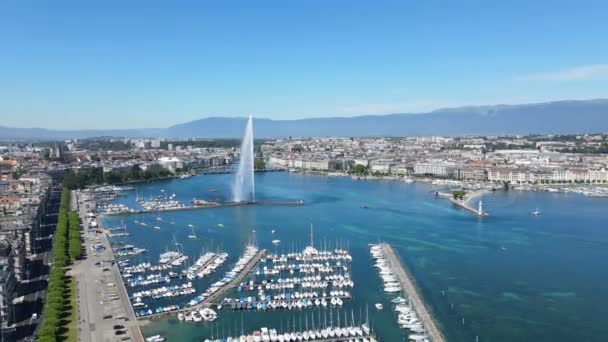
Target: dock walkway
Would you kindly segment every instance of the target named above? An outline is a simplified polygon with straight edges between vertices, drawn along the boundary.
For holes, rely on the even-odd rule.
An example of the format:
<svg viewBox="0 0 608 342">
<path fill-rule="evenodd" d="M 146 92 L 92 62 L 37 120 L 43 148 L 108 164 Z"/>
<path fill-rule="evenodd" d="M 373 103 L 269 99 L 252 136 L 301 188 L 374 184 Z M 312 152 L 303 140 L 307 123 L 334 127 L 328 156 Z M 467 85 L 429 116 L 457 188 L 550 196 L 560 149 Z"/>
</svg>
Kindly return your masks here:
<svg viewBox="0 0 608 342">
<path fill-rule="evenodd" d="M 444 342 L 446 340 L 436 324 L 421 298 L 414 284 L 413 279 L 409 274 L 404 265 L 400 261 L 392 248 L 389 244 L 385 243 L 381 244 L 383 252 L 388 261 L 391 268 L 398 279 L 403 289 L 406 293 L 409 299 L 411 307 L 417 314 L 427 332 L 429 337 L 432 342 Z"/>
<path fill-rule="evenodd" d="M 213 304 L 217 298 L 221 297 L 224 293 L 233 288 L 238 287 L 249 274 L 266 253 L 265 249 L 258 251 L 258 252 L 249 262 L 241 272 L 229 283 L 201 302 L 196 306 L 202 307 L 207 307 Z M 192 308 L 197 308 L 195 306 Z"/>
</svg>

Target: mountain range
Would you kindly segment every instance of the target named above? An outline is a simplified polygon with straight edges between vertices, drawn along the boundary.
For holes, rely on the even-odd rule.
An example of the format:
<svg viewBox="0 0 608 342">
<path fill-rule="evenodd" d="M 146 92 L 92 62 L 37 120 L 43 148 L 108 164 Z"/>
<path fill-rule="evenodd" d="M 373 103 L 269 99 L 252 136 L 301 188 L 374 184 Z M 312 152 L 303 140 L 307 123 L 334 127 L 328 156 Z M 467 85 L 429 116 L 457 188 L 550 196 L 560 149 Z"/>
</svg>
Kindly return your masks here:
<svg viewBox="0 0 608 342">
<path fill-rule="evenodd" d="M 411 114 L 367 115 L 348 117 L 331 117 L 288 120 L 254 119 L 254 133 L 256 138 L 328 136 L 356 137 L 370 136 L 477 135 L 588 133 L 608 132 L 608 99 L 597 99 L 513 105 L 475 106 L 441 109 L 426 113 Z M 178 138 L 198 137 L 215 138 L 241 138 L 247 118 L 209 117 L 164 128 L 84 130 L 53 130 L 41 128 L 13 128 L 0 126 L 0 139 L 55 139 L 101 137 L 155 137 Z"/>
</svg>

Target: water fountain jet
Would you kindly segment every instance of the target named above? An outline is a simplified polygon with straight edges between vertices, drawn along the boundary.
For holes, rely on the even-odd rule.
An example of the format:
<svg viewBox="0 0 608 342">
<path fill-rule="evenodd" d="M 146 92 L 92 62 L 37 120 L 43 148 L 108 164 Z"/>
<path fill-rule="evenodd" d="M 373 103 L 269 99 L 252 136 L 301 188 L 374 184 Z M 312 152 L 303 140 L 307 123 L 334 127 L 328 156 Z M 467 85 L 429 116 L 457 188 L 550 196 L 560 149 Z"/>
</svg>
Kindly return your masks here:
<svg viewBox="0 0 608 342">
<path fill-rule="evenodd" d="M 245 130 L 241 146 L 240 153 L 239 163 L 233 186 L 233 202 L 251 202 L 255 201 L 255 197 L 254 192 L 255 188 L 254 181 L 254 155 L 253 132 L 253 127 L 252 116 L 249 116 Z"/>
</svg>

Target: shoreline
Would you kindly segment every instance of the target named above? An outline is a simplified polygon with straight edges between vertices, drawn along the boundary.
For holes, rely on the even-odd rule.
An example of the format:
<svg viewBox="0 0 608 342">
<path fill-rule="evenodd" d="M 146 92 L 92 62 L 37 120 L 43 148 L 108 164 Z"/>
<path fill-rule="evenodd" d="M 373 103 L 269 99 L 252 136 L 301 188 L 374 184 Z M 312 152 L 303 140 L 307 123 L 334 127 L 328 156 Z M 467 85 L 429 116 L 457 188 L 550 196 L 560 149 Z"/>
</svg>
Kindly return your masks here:
<svg viewBox="0 0 608 342">
<path fill-rule="evenodd" d="M 334 178 L 349 178 L 354 180 L 373 181 L 387 181 L 404 182 L 408 184 L 420 183 L 437 186 L 468 188 L 491 187 L 500 190 L 504 185 L 504 183 L 487 181 L 459 180 L 443 178 L 430 178 L 401 176 L 397 175 L 393 176 L 376 176 L 372 175 L 362 176 L 351 174 L 322 171 L 299 171 L 295 174 L 322 176 Z M 580 183 L 568 183 L 545 184 L 510 184 L 510 190 L 523 191 L 535 191 L 557 193 L 573 193 L 595 198 L 608 198 L 608 183 L 594 183 L 590 184 Z M 588 188 L 605 189 L 604 193 L 593 193 L 587 190 Z"/>
</svg>

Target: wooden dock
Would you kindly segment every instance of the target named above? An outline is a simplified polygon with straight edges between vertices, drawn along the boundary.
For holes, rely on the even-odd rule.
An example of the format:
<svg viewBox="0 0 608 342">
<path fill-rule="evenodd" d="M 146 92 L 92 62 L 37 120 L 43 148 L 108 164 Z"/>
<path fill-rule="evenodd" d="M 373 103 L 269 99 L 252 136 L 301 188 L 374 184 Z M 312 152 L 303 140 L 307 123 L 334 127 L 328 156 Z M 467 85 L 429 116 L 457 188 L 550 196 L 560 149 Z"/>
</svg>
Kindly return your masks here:
<svg viewBox="0 0 608 342">
<path fill-rule="evenodd" d="M 432 342 L 442 342 L 447 341 L 425 305 L 419 294 L 414 281 L 404 264 L 399 259 L 390 245 L 382 242 L 381 246 L 384 254 L 392 270 L 399 281 L 409 300 L 411 306 L 418 316 L 422 323 L 429 337 Z"/>
</svg>

